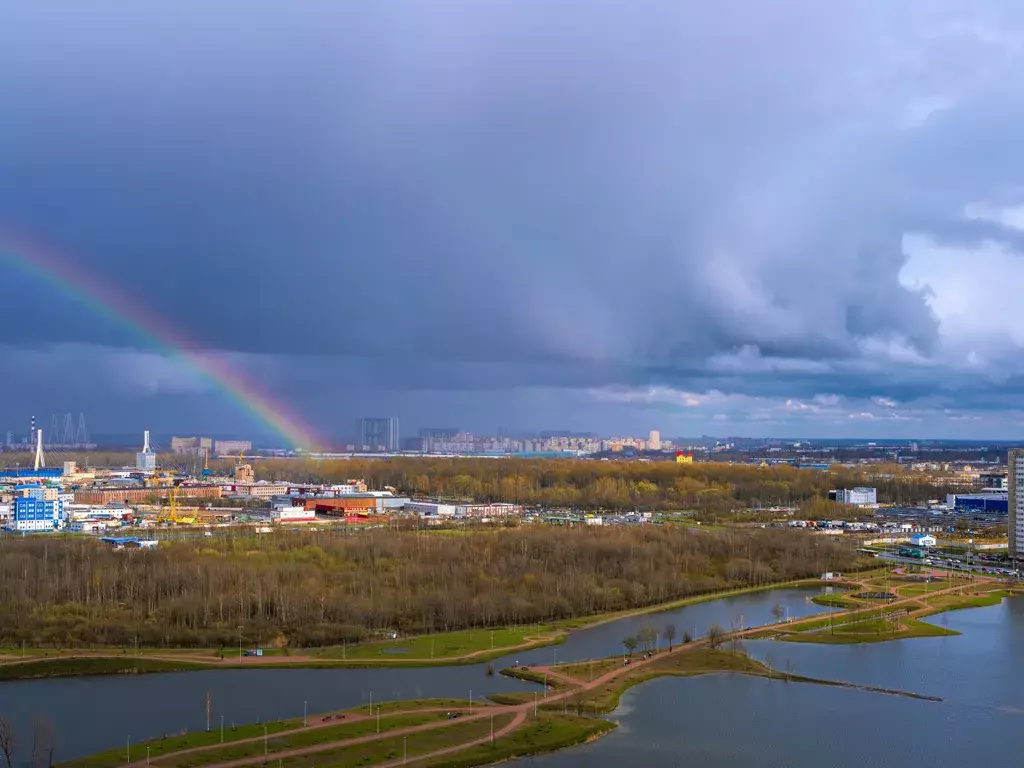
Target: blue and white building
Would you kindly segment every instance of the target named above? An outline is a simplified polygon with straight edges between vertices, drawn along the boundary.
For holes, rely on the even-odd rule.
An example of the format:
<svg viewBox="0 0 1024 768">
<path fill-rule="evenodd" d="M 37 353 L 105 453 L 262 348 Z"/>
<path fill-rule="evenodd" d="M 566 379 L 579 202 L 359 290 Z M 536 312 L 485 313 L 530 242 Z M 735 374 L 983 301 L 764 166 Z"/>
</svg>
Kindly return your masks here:
<svg viewBox="0 0 1024 768">
<path fill-rule="evenodd" d="M 59 500 L 51 500 L 47 501 L 29 496 L 22 496 L 14 499 L 13 504 L 11 529 L 20 532 L 41 532 L 58 530 L 63 527 L 64 520 L 63 507 L 63 502 Z"/>
</svg>

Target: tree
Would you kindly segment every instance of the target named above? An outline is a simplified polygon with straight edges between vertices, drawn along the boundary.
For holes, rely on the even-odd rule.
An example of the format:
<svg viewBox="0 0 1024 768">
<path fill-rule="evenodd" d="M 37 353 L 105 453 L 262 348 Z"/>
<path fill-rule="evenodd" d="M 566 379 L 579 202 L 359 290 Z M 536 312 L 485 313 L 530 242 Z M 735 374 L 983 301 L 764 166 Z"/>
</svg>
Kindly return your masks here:
<svg viewBox="0 0 1024 768">
<path fill-rule="evenodd" d="M 638 638 L 634 636 L 629 636 L 623 639 L 622 643 L 625 648 L 630 656 L 631 656 L 639 644 Z M 8 768 L 11 768 L 10 764 Z"/>
<path fill-rule="evenodd" d="M 206 719 L 206 729 L 208 733 L 211 729 L 212 698 L 208 689 L 205 695 L 205 700 L 204 704 Z"/>
<path fill-rule="evenodd" d="M 772 614 L 776 621 L 776 623 L 781 622 L 785 614 L 785 610 L 783 606 L 779 603 L 775 603 L 772 608 Z"/>
<path fill-rule="evenodd" d="M 15 734 L 12 722 L 0 715 L 0 752 L 3 755 L 7 768 L 14 768 L 13 761 L 16 745 Z"/>
<path fill-rule="evenodd" d="M 658 634 L 654 627 L 646 626 L 639 631 L 637 635 L 637 639 L 645 651 L 649 652 L 653 650 Z"/>
<path fill-rule="evenodd" d="M 667 623 L 663 630 L 663 636 L 668 644 L 670 653 L 672 650 L 674 641 L 677 635 L 677 631 L 675 625 L 671 623 Z"/>
<path fill-rule="evenodd" d="M 685 630 L 682 637 L 683 644 L 690 644 L 693 640 L 692 634 Z"/>
<path fill-rule="evenodd" d="M 722 644 L 727 633 L 725 629 L 718 623 L 714 623 L 709 627 L 707 635 L 709 647 L 714 650 L 717 650 Z"/>
</svg>

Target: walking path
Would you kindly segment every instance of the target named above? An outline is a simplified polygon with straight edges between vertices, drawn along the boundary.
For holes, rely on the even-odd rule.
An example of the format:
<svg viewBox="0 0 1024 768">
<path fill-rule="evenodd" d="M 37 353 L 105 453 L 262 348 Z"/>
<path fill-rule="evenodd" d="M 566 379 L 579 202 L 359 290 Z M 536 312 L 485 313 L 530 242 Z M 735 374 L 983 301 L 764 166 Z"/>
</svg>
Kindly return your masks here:
<svg viewBox="0 0 1024 768">
<path fill-rule="evenodd" d="M 566 687 L 562 690 L 545 695 L 543 699 L 512 705 L 488 704 L 467 715 L 465 708 L 446 710 L 439 708 L 393 712 L 389 716 L 419 712 L 457 711 L 463 714 L 457 722 L 471 722 L 494 716 L 514 715 L 513 719 L 492 734 L 495 740 L 512 733 L 526 722 L 532 709 L 536 710 L 541 701 L 546 705 L 591 691 L 613 682 L 620 677 L 662 660 L 666 657 L 708 645 L 708 638 L 702 638 L 634 660 L 630 665 L 617 666 L 589 682 L 582 682 L 548 666 L 532 666 L 531 671 L 536 674 L 546 674 Z M 446 727 L 454 724 L 450 719 L 433 722 L 320 744 L 306 746 L 272 753 L 271 759 L 281 759 L 330 751 L 399 736 L 407 736 Z M 719 639 L 723 643 L 776 629 L 792 631 L 794 627 L 822 620 L 819 615 L 791 621 L 741 629 L 726 633 Z M 909 615 L 929 609 L 923 598 L 954 593 L 965 585 L 959 584 L 922 595 L 899 597 L 885 606 L 888 612 L 898 606 L 917 606 Z M 453 754 L 492 741 L 489 735 L 412 757 L 408 762 L 414 763 Z M 273 734 L 275 739 L 294 733 L 340 724 L 340 719 L 320 716 L 314 724 Z M 261 757 L 249 757 L 208 764 L 203 768 L 241 768 L 262 762 Z M 166 758 L 221 748 L 220 743 L 167 753 L 151 761 L 157 766 Z M 846 619 L 864 614 L 865 618 L 876 612 L 875 607 L 859 607 L 832 613 L 833 619 Z M 344 722 L 364 721 L 372 716 L 346 713 Z M 377 765 L 379 768 L 392 768 L 407 762 L 404 758 Z M 144 768 L 148 761 L 138 761 L 127 764 L 126 768 Z M 228 743 L 232 745 L 259 741 L 263 736 Z M 975 586 L 990 583 L 992 579 L 982 577 L 973 582 Z M 868 582 L 854 582 L 866 589 Z"/>
</svg>

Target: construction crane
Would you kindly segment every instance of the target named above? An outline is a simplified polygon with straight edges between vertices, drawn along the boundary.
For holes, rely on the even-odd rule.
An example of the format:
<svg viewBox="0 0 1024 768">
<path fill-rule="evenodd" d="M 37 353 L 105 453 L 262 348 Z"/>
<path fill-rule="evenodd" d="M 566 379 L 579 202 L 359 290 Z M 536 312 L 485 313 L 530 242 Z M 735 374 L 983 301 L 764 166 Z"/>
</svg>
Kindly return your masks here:
<svg viewBox="0 0 1024 768">
<path fill-rule="evenodd" d="M 204 464 L 202 472 L 202 477 L 209 477 L 211 473 L 209 466 L 209 449 L 204 447 Z"/>
<path fill-rule="evenodd" d="M 169 490 L 168 499 L 168 509 L 158 517 L 159 522 L 166 523 L 188 525 L 195 524 L 197 518 L 193 517 L 184 517 L 178 515 L 178 487 L 173 487 Z"/>
</svg>

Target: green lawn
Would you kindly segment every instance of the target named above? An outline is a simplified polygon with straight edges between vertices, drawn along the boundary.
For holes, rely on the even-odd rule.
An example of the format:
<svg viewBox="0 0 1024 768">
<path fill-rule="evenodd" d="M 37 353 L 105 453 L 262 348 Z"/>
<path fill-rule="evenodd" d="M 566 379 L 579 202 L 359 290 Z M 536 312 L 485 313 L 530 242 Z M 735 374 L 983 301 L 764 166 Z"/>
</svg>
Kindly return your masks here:
<svg viewBox="0 0 1024 768">
<path fill-rule="evenodd" d="M 221 747 L 214 747 L 201 752 L 167 756 L 153 761 L 158 768 L 200 768 L 214 763 L 260 757 L 267 753 L 272 757 L 279 752 L 316 746 L 330 742 L 366 736 L 377 732 L 376 717 L 365 720 L 300 731 L 268 739 L 264 745 L 264 739 Z M 380 719 L 380 732 L 415 726 L 448 719 L 445 713 L 383 715 Z"/>
<path fill-rule="evenodd" d="M 407 754 L 411 761 L 417 756 L 486 736 L 491 732 L 491 718 L 485 717 L 470 721 L 456 721 L 451 725 L 404 736 L 396 736 L 365 743 L 316 752 L 315 761 L 318 768 L 350 768 L 354 766 L 369 766 L 379 763 L 400 759 Z M 300 755 L 278 759 L 277 768 L 310 768 L 312 755 Z M 494 730 L 498 730 L 512 721 L 514 714 L 494 716 Z M 247 765 L 253 768 L 262 767 L 262 758 Z"/>
<path fill-rule="evenodd" d="M 600 677 L 609 671 L 623 666 L 623 661 L 621 657 L 613 657 L 606 659 L 600 659 L 589 662 L 572 663 L 555 666 L 553 669 L 565 675 L 585 682 Z"/>
<path fill-rule="evenodd" d="M 779 636 L 782 641 L 829 644 L 851 644 L 881 642 L 919 637 L 957 635 L 957 632 L 913 619 L 901 619 L 906 628 L 894 632 L 894 623 L 887 619 L 870 619 L 837 628 L 833 633 L 827 630 L 812 632 L 805 632 Z"/>
<path fill-rule="evenodd" d="M 549 713 L 541 713 L 537 719 L 531 721 L 493 743 L 476 746 L 455 755 L 428 759 L 417 763 L 418 768 L 470 768 L 568 747 L 590 740 L 614 728 L 615 724 L 601 719 Z"/>
<path fill-rule="evenodd" d="M 549 643 L 560 639 L 550 634 L 550 627 L 540 626 L 541 636 L 538 641 L 537 627 L 532 625 L 513 628 L 479 629 L 424 635 L 390 641 L 367 643 L 343 647 L 337 646 L 324 649 L 316 654 L 322 658 L 353 660 L 400 661 L 404 659 L 427 660 L 434 659 L 441 660 L 465 656 L 471 653 L 489 654 L 492 650 L 499 654 L 512 647 L 526 644 Z"/>
<path fill-rule="evenodd" d="M 865 604 L 857 600 L 851 599 L 839 594 L 821 594 L 812 598 L 812 602 L 818 605 L 848 609 L 861 607 Z"/>
</svg>

